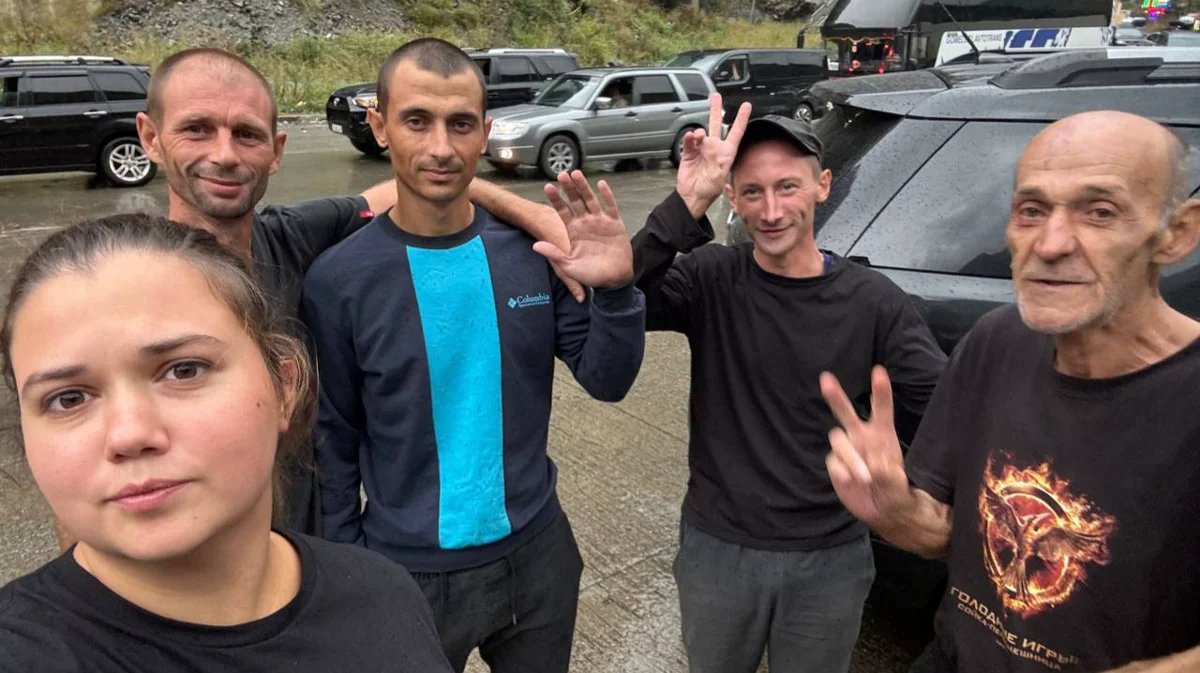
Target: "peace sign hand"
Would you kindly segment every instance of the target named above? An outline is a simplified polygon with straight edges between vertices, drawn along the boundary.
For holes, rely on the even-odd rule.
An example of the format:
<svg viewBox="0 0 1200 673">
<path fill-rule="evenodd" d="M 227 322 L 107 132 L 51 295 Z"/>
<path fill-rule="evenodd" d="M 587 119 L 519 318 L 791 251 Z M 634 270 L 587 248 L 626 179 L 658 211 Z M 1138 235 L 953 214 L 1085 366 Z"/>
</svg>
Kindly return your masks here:
<svg viewBox="0 0 1200 673">
<path fill-rule="evenodd" d="M 851 513 L 874 527 L 883 519 L 909 502 L 909 487 L 898 437 L 894 426 L 892 393 L 889 379 L 884 367 L 876 366 L 872 372 L 871 416 L 869 420 L 861 419 L 835 376 L 827 371 L 820 375 L 820 387 L 823 396 L 841 426 L 830 431 L 829 436 L 832 450 L 825 461 L 837 496 Z"/>
</svg>

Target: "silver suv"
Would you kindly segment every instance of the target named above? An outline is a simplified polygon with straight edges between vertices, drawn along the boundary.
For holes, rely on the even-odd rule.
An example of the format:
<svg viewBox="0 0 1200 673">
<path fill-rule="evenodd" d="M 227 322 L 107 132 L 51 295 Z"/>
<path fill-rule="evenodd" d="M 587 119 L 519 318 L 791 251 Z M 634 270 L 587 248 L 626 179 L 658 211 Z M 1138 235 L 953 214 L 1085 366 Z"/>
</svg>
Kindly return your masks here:
<svg viewBox="0 0 1200 673">
<path fill-rule="evenodd" d="M 693 68 L 614 68 L 578 70 L 561 76 L 539 94 L 532 103 L 495 109 L 490 112 L 493 122 L 486 155 L 489 162 L 501 172 L 512 173 L 519 165 L 535 165 L 551 180 L 560 172 L 574 170 L 586 160 L 653 159 L 668 158 L 677 165 L 683 137 L 687 130 L 706 126 L 708 112 L 707 98 L 715 89 L 707 76 Z"/>
</svg>

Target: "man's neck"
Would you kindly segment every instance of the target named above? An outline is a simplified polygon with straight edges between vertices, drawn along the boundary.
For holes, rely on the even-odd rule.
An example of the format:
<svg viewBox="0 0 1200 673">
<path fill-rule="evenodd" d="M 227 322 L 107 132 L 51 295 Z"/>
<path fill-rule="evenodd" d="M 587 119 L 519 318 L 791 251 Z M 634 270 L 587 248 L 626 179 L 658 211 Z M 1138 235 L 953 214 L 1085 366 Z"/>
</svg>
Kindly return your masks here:
<svg viewBox="0 0 1200 673">
<path fill-rule="evenodd" d="M 812 278 L 821 276 L 824 272 L 824 256 L 812 239 L 808 239 L 785 254 L 780 256 L 769 256 L 761 252 L 759 248 L 755 248 L 753 257 L 758 266 L 769 273 L 789 278 Z"/>
<path fill-rule="evenodd" d="M 207 231 L 215 236 L 218 241 L 234 250 L 247 260 L 252 261 L 251 245 L 253 224 L 255 214 L 253 210 L 237 218 L 225 219 L 211 217 L 194 209 L 172 193 L 169 197 L 168 217 L 172 220 Z"/>
<path fill-rule="evenodd" d="M 216 626 L 231 626 L 261 619 L 279 610 L 294 598 L 299 591 L 301 572 L 298 554 L 288 541 L 275 533 L 266 533 L 269 517 L 269 508 L 266 517 L 238 530 L 227 530 L 183 558 L 157 562 L 142 562 L 101 551 L 82 542 L 75 546 L 74 557 L 79 565 L 115 593 L 141 608 L 158 615 L 179 621 Z"/>
<path fill-rule="evenodd" d="M 1200 337 L 1200 323 L 1173 309 L 1160 297 L 1156 296 L 1124 310 L 1117 318 L 1102 326 L 1055 336 L 1055 368 L 1061 373 L 1078 378 L 1093 379 L 1113 378 L 1135 372 L 1155 364 L 1177 353 Z"/>
<path fill-rule="evenodd" d="M 443 203 L 430 201 L 410 191 L 397 180 L 397 202 L 388 215 L 397 228 L 410 234 L 426 237 L 437 237 L 455 234 L 470 226 L 475 216 L 475 210 L 465 191 L 451 201 Z"/>
</svg>

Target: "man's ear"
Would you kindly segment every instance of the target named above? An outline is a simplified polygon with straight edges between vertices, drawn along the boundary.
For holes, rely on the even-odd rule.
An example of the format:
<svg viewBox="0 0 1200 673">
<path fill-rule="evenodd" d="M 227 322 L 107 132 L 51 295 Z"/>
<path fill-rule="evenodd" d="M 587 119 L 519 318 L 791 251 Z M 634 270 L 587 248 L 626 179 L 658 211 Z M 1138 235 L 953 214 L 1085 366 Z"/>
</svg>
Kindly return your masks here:
<svg viewBox="0 0 1200 673">
<path fill-rule="evenodd" d="M 157 164 L 161 164 L 161 154 L 158 150 L 156 144 L 159 133 L 157 126 L 151 117 L 146 112 L 139 112 L 136 116 L 136 128 L 138 133 L 139 139 L 144 151 L 151 160 Z"/>
<path fill-rule="evenodd" d="M 277 172 L 281 164 L 284 149 L 287 139 L 287 133 L 281 131 L 276 133 L 274 140 L 274 160 L 271 165 L 269 174 L 273 175 Z"/>
<path fill-rule="evenodd" d="M 483 140 L 480 151 L 481 156 L 486 154 L 493 120 L 490 116 L 485 116 L 483 124 Z"/>
<path fill-rule="evenodd" d="M 386 136 L 384 132 L 385 122 L 384 118 L 378 111 L 377 107 L 373 107 L 367 109 L 367 119 L 377 143 L 380 147 L 385 148 L 388 146 Z"/>
<path fill-rule="evenodd" d="M 727 182 L 724 187 L 725 194 L 728 201 L 734 212 L 737 212 L 737 207 L 735 195 L 735 192 L 731 183 Z"/>
<path fill-rule="evenodd" d="M 827 200 L 831 190 L 832 178 L 832 172 L 828 169 L 823 169 L 818 176 L 818 191 L 816 201 L 821 204 Z"/>
<path fill-rule="evenodd" d="M 1191 199 L 1183 204 L 1176 210 L 1168 224 L 1167 228 L 1158 234 L 1157 248 L 1152 259 L 1158 266 L 1166 266 L 1181 260 L 1191 253 L 1200 241 L 1200 199 Z"/>
</svg>

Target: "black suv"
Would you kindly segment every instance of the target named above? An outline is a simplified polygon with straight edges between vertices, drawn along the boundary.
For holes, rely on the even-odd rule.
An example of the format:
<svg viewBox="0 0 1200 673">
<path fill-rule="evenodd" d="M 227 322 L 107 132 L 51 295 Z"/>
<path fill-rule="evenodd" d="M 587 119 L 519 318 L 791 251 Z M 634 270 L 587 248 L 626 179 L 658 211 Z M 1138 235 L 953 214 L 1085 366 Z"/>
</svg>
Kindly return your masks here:
<svg viewBox="0 0 1200 673">
<path fill-rule="evenodd" d="M 119 59 L 95 56 L 0 56 L 0 175 L 71 171 L 95 171 L 116 186 L 138 186 L 148 183 L 156 174 L 156 167 L 144 153 L 137 135 L 135 119 L 137 113 L 145 110 L 149 71 L 147 66 L 133 65 Z"/>
<path fill-rule="evenodd" d="M 1200 182 L 1200 49 L 1125 47 L 1049 54 L 1021 61 L 985 53 L 982 63 L 828 81 L 813 88 L 827 102 L 825 115 L 813 125 L 825 144 L 826 165 L 835 175 L 830 196 L 814 213 L 818 246 L 878 269 L 910 294 L 943 349 L 949 353 L 982 314 L 1014 300 L 1005 235 L 1017 159 L 1030 139 L 1049 124 L 1073 113 L 1102 109 L 1122 110 L 1151 118 L 1172 128 L 1188 141 L 1191 151 L 1190 193 L 1196 197 Z M 936 583 L 940 568 L 883 545 L 876 546 L 881 589 L 910 603 L 932 602 L 941 595 Z M 1162 291 L 1169 304 L 1195 318 L 1200 318 L 1200 251 L 1163 271 Z M 730 242 L 746 240 L 739 222 L 730 217 Z"/>
<path fill-rule="evenodd" d="M 789 115 L 799 119 L 812 120 L 819 107 L 810 94 L 810 87 L 830 77 L 828 54 L 822 49 L 707 49 L 681 52 L 666 62 L 665 66 L 697 68 L 709 75 L 723 99 L 726 120 L 732 120 L 741 102 L 751 102 L 754 116 L 770 114 Z"/>
<path fill-rule="evenodd" d="M 576 55 L 560 49 L 493 49 L 477 50 L 467 49 L 469 55 L 481 69 L 487 83 L 487 109 L 528 103 L 547 84 L 561 74 L 579 69 Z M 326 117 L 330 130 L 347 136 L 354 147 L 365 154 L 378 155 L 384 151 L 375 140 L 366 118 L 366 110 L 377 103 L 377 83 L 365 83 L 341 88 L 333 92 L 327 102 Z"/>
</svg>

